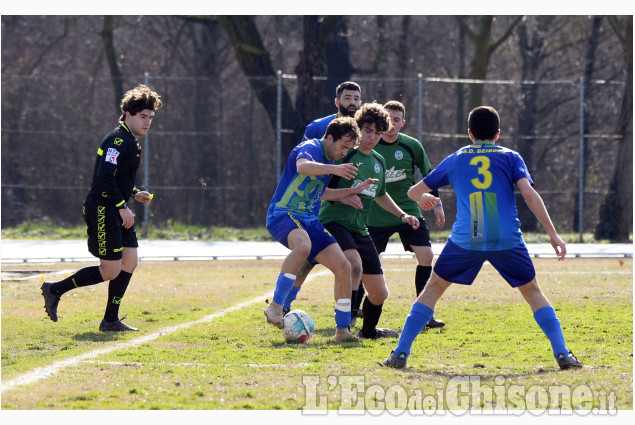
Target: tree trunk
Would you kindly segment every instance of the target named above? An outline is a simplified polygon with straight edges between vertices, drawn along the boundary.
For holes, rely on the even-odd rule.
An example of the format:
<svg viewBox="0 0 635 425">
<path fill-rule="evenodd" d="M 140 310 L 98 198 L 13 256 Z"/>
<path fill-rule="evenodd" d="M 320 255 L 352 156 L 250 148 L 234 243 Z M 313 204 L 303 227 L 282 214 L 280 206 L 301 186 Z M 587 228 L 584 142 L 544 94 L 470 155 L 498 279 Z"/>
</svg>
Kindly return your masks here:
<svg viewBox="0 0 635 425">
<path fill-rule="evenodd" d="M 516 17 L 507 28 L 502 36 L 496 41 L 492 42 L 491 38 L 492 26 L 496 19 L 492 16 L 487 15 L 478 17 L 478 31 L 474 32 L 468 25 L 465 18 L 460 16 L 456 18 L 458 22 L 472 42 L 474 46 L 474 57 L 471 63 L 470 79 L 481 80 L 486 80 L 489 59 L 498 47 L 512 34 L 512 30 L 519 24 L 523 17 Z M 483 104 L 484 87 L 484 83 L 473 83 L 470 93 L 468 108 L 470 110 Z"/>
<path fill-rule="evenodd" d="M 632 111 L 633 99 L 633 17 L 628 15 L 622 33 L 615 28 L 616 34 L 622 43 L 623 47 L 626 72 L 624 90 L 618 123 L 617 133 L 620 137 L 615 169 L 609 190 L 600 208 L 599 222 L 595 231 L 595 239 L 609 239 L 613 242 L 629 242 L 632 231 L 633 211 L 633 128 Z"/>
<path fill-rule="evenodd" d="M 277 84 L 276 73 L 272 67 L 270 56 L 264 46 L 263 42 L 254 22 L 254 18 L 250 16 L 228 16 L 222 15 L 217 18 L 228 36 L 234 49 L 237 62 L 255 93 L 258 100 L 263 106 L 274 129 L 277 125 Z M 287 90 L 283 85 L 282 90 L 282 126 L 283 130 L 282 145 L 282 157 L 286 158 L 295 145 L 301 140 L 304 128 L 304 124 L 297 114 L 296 110 Z"/>
<path fill-rule="evenodd" d="M 123 80 L 121 71 L 117 63 L 117 57 L 114 46 L 114 17 L 111 15 L 105 15 L 102 30 L 100 34 L 106 55 L 110 71 L 111 80 L 114 90 L 114 98 L 116 115 L 121 115 L 120 103 L 123 96 Z"/>
</svg>

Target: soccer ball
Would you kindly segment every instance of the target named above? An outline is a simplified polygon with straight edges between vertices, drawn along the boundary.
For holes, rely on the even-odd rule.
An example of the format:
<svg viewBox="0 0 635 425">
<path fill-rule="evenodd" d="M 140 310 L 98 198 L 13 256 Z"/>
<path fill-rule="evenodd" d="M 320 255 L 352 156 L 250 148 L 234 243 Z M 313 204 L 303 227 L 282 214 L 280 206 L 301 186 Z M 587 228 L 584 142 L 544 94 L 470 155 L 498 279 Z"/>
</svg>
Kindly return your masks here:
<svg viewBox="0 0 635 425">
<path fill-rule="evenodd" d="M 312 318 L 305 312 L 301 310 L 293 310 L 286 314 L 283 319 L 284 325 L 282 332 L 283 335 L 287 341 L 296 342 L 305 342 L 309 340 L 314 331 L 314 324 Z"/>
</svg>

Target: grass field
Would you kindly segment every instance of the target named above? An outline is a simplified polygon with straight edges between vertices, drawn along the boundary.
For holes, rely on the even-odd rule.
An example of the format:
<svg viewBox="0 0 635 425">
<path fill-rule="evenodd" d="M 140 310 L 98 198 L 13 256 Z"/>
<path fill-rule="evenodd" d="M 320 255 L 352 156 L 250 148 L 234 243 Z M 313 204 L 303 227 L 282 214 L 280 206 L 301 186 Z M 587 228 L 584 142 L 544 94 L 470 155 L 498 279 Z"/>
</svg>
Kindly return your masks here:
<svg viewBox="0 0 635 425">
<path fill-rule="evenodd" d="M 13 265 L 2 266 L 2 409 L 186 409 L 345 410 L 498 409 L 618 409 L 633 409 L 633 268 L 632 259 L 535 259 L 540 285 L 557 311 L 568 346 L 585 365 L 581 370 L 559 371 L 547 341 L 518 292 L 509 287 L 487 263 L 472 288 L 453 285 L 437 305 L 435 316 L 448 323 L 441 331 L 426 331 L 416 339 L 406 371 L 398 371 L 378 365 L 396 345 L 396 340 L 365 341 L 361 343 L 333 344 L 334 329 L 331 273 L 318 265 L 293 306 L 307 311 L 315 320 L 316 332 L 307 344 L 286 344 L 279 330 L 267 324 L 262 313 L 280 266 L 280 260 L 140 262 L 120 311 L 129 315 L 125 322 L 142 330 L 136 333 L 114 334 L 97 332 L 106 302 L 107 284 L 77 289 L 62 296 L 57 324 L 46 318 L 40 293 L 41 279 L 56 280 L 85 264 Z M 383 259 L 383 266 L 391 293 L 379 325 L 400 330 L 414 300 L 414 259 Z M 560 389 L 560 397 L 552 396 L 553 389 Z"/>
</svg>

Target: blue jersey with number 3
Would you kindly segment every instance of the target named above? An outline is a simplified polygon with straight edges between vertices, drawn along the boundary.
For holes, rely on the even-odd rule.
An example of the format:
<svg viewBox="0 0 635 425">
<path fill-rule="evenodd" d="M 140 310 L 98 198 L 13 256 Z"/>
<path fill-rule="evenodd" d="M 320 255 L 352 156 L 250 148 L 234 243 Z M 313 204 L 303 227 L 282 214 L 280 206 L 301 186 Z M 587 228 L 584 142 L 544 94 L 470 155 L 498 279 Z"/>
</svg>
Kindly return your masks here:
<svg viewBox="0 0 635 425">
<path fill-rule="evenodd" d="M 519 180 L 526 177 L 533 186 L 533 181 L 521 156 L 516 151 L 489 143 L 480 143 L 463 147 L 445 159 L 423 179 L 426 185 L 434 190 L 447 185 L 452 185 L 457 197 L 457 215 L 450 238 L 452 242 L 465 249 L 484 251 L 494 251 L 510 249 L 524 242 L 520 229 L 514 192 L 514 185 Z"/>
</svg>

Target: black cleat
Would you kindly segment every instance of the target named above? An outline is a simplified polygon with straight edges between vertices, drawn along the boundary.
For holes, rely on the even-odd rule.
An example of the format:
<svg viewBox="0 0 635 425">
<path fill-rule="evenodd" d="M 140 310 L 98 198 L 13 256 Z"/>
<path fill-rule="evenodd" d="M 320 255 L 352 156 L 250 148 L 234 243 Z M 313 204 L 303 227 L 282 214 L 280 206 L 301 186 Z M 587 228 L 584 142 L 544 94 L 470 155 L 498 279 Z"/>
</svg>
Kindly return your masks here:
<svg viewBox="0 0 635 425">
<path fill-rule="evenodd" d="M 287 314 L 292 310 L 289 308 L 283 308 L 282 313 L 283 317 L 287 315 L 285 314 Z"/>
<path fill-rule="evenodd" d="M 51 290 L 53 283 L 48 282 L 44 282 L 41 287 L 42 294 L 45 302 L 44 306 L 47 314 L 52 321 L 56 322 L 58 321 L 57 308 L 61 297 L 52 293 Z"/>
<path fill-rule="evenodd" d="M 562 353 L 557 354 L 557 362 L 561 370 L 572 368 L 580 368 L 584 365 L 575 357 L 570 350 L 568 354 Z"/>
<path fill-rule="evenodd" d="M 407 357 L 406 353 L 402 352 L 397 355 L 392 351 L 390 356 L 384 360 L 383 365 L 397 369 L 405 369 L 407 361 Z"/>
<path fill-rule="evenodd" d="M 357 316 L 352 316 L 349 324 L 349 329 L 354 327 L 355 325 L 357 320 Z"/>
<path fill-rule="evenodd" d="M 399 333 L 394 330 L 386 328 L 375 328 L 375 335 L 370 337 L 366 335 L 361 328 L 358 333 L 358 337 L 366 339 L 392 338 L 399 338 Z"/>
<path fill-rule="evenodd" d="M 430 328 L 440 328 L 445 326 L 445 322 L 442 321 L 434 318 L 435 317 L 432 317 L 429 322 L 425 325 L 425 327 Z"/>
<path fill-rule="evenodd" d="M 125 319 L 125 315 L 123 318 L 115 321 L 109 322 L 105 320 L 102 320 L 99 326 L 99 332 L 113 332 L 134 331 L 138 331 L 138 328 L 131 327 L 125 324 L 121 320 Z"/>
</svg>

